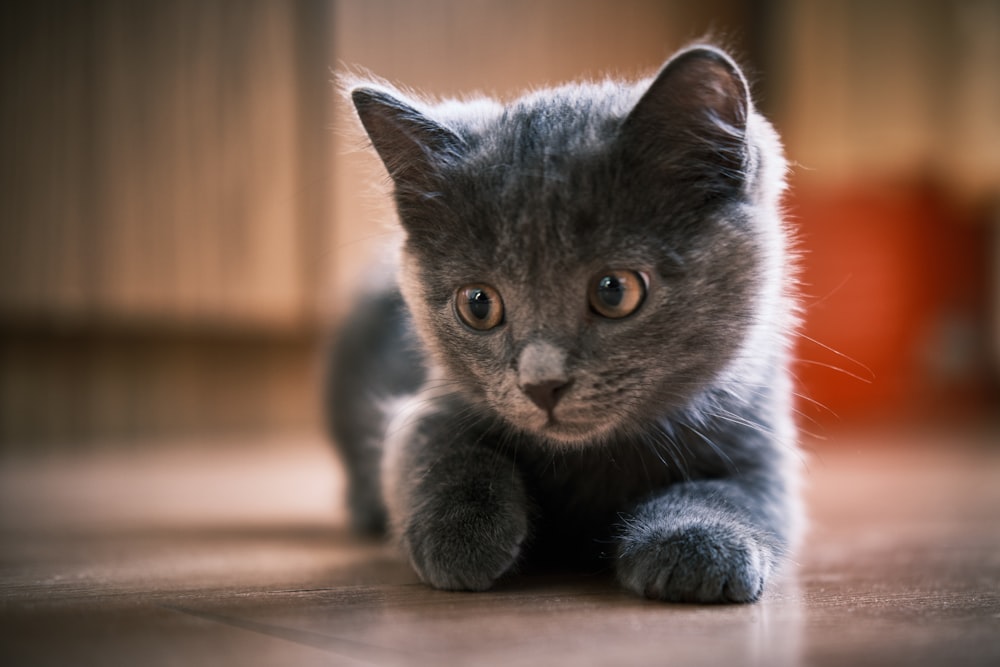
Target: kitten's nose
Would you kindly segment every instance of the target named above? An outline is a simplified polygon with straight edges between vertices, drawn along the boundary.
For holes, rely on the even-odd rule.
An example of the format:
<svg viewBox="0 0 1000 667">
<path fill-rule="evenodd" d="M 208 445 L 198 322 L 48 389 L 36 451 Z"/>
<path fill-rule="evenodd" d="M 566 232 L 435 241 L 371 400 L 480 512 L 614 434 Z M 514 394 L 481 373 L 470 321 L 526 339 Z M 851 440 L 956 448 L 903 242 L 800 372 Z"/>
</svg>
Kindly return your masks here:
<svg viewBox="0 0 1000 667">
<path fill-rule="evenodd" d="M 562 380 L 553 380 L 524 385 L 522 389 L 524 392 L 533 403 L 546 412 L 551 413 L 554 408 L 570 383 Z"/>
<path fill-rule="evenodd" d="M 565 392 L 570 383 L 566 368 L 566 351 L 544 340 L 536 340 L 527 344 L 518 356 L 518 383 L 525 395 L 538 407 L 551 415 L 556 405 Z"/>
</svg>

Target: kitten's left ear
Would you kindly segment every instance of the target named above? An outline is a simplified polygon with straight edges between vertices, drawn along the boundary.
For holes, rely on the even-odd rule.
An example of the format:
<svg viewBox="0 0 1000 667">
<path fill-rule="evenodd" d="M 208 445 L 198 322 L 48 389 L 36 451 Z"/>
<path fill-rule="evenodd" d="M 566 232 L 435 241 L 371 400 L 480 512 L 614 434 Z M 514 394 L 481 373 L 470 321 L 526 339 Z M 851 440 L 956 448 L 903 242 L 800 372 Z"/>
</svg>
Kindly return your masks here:
<svg viewBox="0 0 1000 667">
<path fill-rule="evenodd" d="M 723 187 L 738 187 L 744 181 L 747 158 L 746 129 L 750 106 L 749 87 L 740 69 L 726 53 L 712 46 L 695 46 L 678 53 L 667 62 L 625 121 L 623 132 L 634 148 L 654 162 L 693 179 L 701 179 L 712 191 Z"/>
</svg>

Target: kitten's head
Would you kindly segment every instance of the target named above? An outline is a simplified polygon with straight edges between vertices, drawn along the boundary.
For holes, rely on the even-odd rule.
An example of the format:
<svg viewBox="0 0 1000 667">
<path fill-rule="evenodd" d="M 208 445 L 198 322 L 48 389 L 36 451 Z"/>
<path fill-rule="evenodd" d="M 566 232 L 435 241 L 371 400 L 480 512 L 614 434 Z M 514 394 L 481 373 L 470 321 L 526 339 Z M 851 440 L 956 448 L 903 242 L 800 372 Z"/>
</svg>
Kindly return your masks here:
<svg viewBox="0 0 1000 667">
<path fill-rule="evenodd" d="M 785 164 L 773 131 L 753 110 L 746 81 L 732 60 L 716 48 L 699 46 L 675 54 L 655 78 L 635 84 L 580 84 L 536 92 L 504 106 L 488 99 L 427 105 L 380 83 L 357 86 L 351 94 L 364 127 L 393 180 L 398 213 L 406 234 L 400 282 L 422 339 L 456 389 L 516 427 L 555 442 L 583 443 L 692 406 L 708 391 L 723 387 L 760 360 L 754 350 L 773 335 L 781 297 L 782 234 L 776 208 Z"/>
</svg>

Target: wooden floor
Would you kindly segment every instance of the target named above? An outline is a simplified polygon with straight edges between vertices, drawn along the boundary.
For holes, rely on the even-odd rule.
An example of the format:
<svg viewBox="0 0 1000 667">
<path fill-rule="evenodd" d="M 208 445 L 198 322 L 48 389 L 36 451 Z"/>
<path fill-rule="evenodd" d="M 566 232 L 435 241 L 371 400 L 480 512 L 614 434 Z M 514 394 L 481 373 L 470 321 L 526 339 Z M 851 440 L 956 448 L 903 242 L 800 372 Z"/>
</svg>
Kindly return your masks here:
<svg viewBox="0 0 1000 667">
<path fill-rule="evenodd" d="M 389 547 L 354 541 L 340 527 L 343 517 L 335 508 L 340 481 L 334 460 L 319 438 L 220 447 L 187 443 L 149 453 L 42 461 L 5 461 L 0 472 L 0 665 L 792 665 L 1000 665 L 1000 430 L 841 436 L 813 448 L 807 470 L 812 528 L 794 568 L 759 604 L 740 606 L 679 606 L 649 602 L 626 595 L 604 573 L 521 576 L 486 594 L 444 593 L 424 588 Z"/>
</svg>

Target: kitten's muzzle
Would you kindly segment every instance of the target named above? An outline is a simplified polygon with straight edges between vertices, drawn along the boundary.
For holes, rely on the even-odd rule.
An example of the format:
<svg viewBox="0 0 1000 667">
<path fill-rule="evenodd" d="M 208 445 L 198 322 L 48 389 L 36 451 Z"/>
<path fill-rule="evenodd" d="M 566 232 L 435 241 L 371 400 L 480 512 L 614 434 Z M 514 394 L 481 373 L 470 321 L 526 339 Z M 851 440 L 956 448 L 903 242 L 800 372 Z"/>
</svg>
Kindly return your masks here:
<svg viewBox="0 0 1000 667">
<path fill-rule="evenodd" d="M 572 380 L 567 381 L 559 380 L 550 380 L 541 382 L 529 384 L 520 387 L 526 396 L 538 407 L 548 413 L 551 420 L 553 411 L 560 399 L 566 392 L 572 383 Z"/>
</svg>

